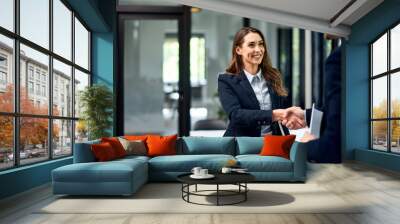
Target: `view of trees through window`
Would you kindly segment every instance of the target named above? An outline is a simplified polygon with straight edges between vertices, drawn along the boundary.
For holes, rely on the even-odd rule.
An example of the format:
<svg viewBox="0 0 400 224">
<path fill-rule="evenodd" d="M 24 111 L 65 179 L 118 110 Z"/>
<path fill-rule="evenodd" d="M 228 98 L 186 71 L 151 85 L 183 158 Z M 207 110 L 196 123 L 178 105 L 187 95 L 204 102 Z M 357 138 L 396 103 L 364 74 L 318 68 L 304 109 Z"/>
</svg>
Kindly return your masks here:
<svg viewBox="0 0 400 224">
<path fill-rule="evenodd" d="M 0 170 L 21 166 L 60 157 L 72 155 L 74 141 L 87 139 L 86 126 L 74 127 L 79 118 L 79 108 L 74 106 L 79 104 L 79 92 L 89 85 L 90 75 L 90 54 L 90 33 L 81 21 L 67 5 L 61 0 L 51 0 L 53 4 L 48 0 L 20 0 L 19 13 L 14 14 L 14 1 L 7 0 L 0 3 L 1 12 L 0 21 L 0 26 L 11 32 L 0 32 Z M 21 33 L 15 33 L 13 26 L 13 17 L 20 15 L 20 27 L 15 30 Z M 19 46 L 19 52 L 15 51 L 15 46 Z M 49 44 L 52 40 L 54 44 L 53 48 Z M 75 58 L 70 57 L 75 50 Z M 50 31 L 53 39 L 49 40 Z M 43 13 L 50 10 L 54 13 Z M 52 29 L 49 28 L 49 24 L 53 24 Z M 79 140 L 73 137 L 79 135 Z M 17 65 L 19 70 L 14 71 Z"/>
<path fill-rule="evenodd" d="M 370 47 L 371 55 L 371 110 L 371 148 L 377 150 L 385 151 L 389 152 L 400 153 L 400 91 L 397 89 L 400 84 L 400 63 L 398 63 L 400 56 L 400 25 L 398 25 L 389 30 L 372 43 Z"/>
</svg>

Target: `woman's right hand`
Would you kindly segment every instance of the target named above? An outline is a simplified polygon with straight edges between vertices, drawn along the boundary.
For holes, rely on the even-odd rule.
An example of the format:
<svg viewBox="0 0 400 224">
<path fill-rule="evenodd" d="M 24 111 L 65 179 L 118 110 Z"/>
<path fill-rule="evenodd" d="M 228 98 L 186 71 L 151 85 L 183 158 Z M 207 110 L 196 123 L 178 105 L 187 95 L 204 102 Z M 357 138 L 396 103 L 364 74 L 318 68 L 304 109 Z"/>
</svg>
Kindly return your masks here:
<svg viewBox="0 0 400 224">
<path fill-rule="evenodd" d="M 272 111 L 272 120 L 275 121 L 281 121 L 283 125 L 284 125 L 290 129 L 298 129 L 306 127 L 306 123 L 304 115 L 304 110 L 303 110 L 299 107 L 294 106 L 286 109 L 277 109 Z"/>
</svg>

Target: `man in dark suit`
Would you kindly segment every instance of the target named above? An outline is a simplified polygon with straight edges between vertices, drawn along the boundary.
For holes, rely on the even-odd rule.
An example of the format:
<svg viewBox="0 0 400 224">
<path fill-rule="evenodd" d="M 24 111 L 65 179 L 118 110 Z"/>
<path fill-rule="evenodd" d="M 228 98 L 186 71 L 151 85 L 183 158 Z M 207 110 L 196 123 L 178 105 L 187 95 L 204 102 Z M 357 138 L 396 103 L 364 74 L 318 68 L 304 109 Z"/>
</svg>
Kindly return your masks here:
<svg viewBox="0 0 400 224">
<path fill-rule="evenodd" d="M 307 148 L 308 160 L 312 162 L 325 163 L 341 163 L 341 115 L 340 117 L 341 109 L 341 47 L 338 47 L 329 55 L 325 62 L 324 79 L 324 106 L 320 109 L 324 112 L 322 121 L 320 138 L 316 139 L 313 135 L 306 133 L 300 141 L 304 143 Z M 309 108 L 306 112 L 306 116 L 307 124 L 310 124 L 311 111 Z M 291 112 L 300 114 L 305 112 L 302 110 L 297 110 L 296 113 L 294 109 Z"/>
</svg>

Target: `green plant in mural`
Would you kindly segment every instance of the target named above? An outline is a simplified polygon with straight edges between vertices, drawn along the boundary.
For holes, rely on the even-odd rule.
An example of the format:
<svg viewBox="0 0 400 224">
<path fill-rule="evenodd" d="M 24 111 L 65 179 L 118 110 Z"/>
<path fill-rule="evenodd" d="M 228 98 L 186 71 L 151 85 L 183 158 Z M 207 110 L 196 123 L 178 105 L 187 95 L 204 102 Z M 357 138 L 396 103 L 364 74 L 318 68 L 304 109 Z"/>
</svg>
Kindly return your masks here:
<svg viewBox="0 0 400 224">
<path fill-rule="evenodd" d="M 212 99 L 214 104 L 216 105 L 217 109 L 217 113 L 218 119 L 226 121 L 227 119 L 227 115 L 223 109 L 219 100 L 218 92 L 215 92 Z"/>
<path fill-rule="evenodd" d="M 106 136 L 109 136 L 107 129 L 111 128 L 112 122 L 111 117 L 112 119 L 113 98 L 112 93 L 109 88 L 104 85 L 100 84 L 96 84 L 85 88 L 80 94 L 80 106 L 82 109 L 82 118 L 87 126 L 89 134 L 89 139 L 95 139 Z"/>
</svg>

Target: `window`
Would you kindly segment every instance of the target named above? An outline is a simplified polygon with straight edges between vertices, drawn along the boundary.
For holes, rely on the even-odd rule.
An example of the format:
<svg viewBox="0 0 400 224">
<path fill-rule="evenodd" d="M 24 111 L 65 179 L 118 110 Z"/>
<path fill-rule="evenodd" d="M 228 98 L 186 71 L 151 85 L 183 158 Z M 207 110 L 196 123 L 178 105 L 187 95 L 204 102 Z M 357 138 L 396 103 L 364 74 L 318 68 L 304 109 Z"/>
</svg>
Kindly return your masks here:
<svg viewBox="0 0 400 224">
<path fill-rule="evenodd" d="M 40 84 L 36 84 L 36 95 L 40 95 Z"/>
<path fill-rule="evenodd" d="M 390 29 L 382 35 L 370 45 L 371 59 L 371 73 L 370 77 L 371 93 L 371 113 L 370 117 L 371 127 L 371 149 L 395 153 L 400 153 L 400 93 L 398 89 L 400 82 L 400 24 Z"/>
<path fill-rule="evenodd" d="M 28 88 L 29 90 L 28 89 L 29 94 L 33 94 L 34 92 L 34 86 L 33 82 L 29 81 L 31 82 L 28 82 Z"/>
<path fill-rule="evenodd" d="M 205 69 L 205 39 L 203 34 L 192 34 L 190 42 L 190 74 L 191 72 L 190 78 L 192 86 L 201 86 L 206 84 Z M 179 68 L 179 47 L 178 40 L 176 34 L 167 34 L 163 46 L 163 82 L 169 84 L 178 82 Z"/>
<path fill-rule="evenodd" d="M 80 21 L 76 18 L 75 19 L 75 53 L 75 63 L 86 69 L 89 69 L 89 33 L 87 30 Z"/>
<path fill-rule="evenodd" d="M 14 110 L 14 85 L 12 77 L 14 76 L 13 67 L 11 64 L 13 56 L 14 46 L 13 40 L 5 36 L 0 33 L 0 75 L 0 113 L 5 112 L 12 113 Z M 1 21 L 3 10 L 1 7 L 4 2 L 1 0 L 0 7 L 0 19 Z M 0 140 L 0 150 L 3 146 Z M 6 135 L 10 136 L 13 134 L 10 132 Z M 0 161 L 0 170 L 1 168 L 1 159 Z M 0 139 L 2 137 L 0 134 Z"/>
<path fill-rule="evenodd" d="M 31 66 L 29 66 L 29 72 L 28 70 L 29 78 L 29 79 L 33 80 L 34 78 L 34 74 L 33 67 Z"/>
<path fill-rule="evenodd" d="M 86 26 L 77 16 L 68 4 L 68 1 L 58 0 L 0 0 L 0 63 L 0 83 L 6 83 L 6 87 L 0 87 L 0 170 L 10 169 L 29 164 L 41 162 L 56 158 L 72 155 L 74 141 L 78 129 L 80 139 L 87 139 L 86 125 L 76 128 L 79 118 L 79 113 L 73 114 L 73 105 L 77 104 L 79 89 L 70 88 L 75 82 L 75 86 L 88 86 L 91 74 L 90 67 L 90 32 Z M 14 75 L 19 81 L 19 94 L 14 93 L 15 86 Z M 19 74 L 14 73 L 15 65 L 19 65 Z M 19 108 L 18 112 L 14 112 L 14 107 Z M 50 90 L 50 80 L 54 82 Z M 13 58 L 20 58 L 16 63 Z M 14 14 L 14 9 L 20 11 Z M 75 33 L 72 29 L 75 23 Z M 74 61 L 72 55 L 77 55 Z M 78 75 L 74 81 L 74 74 Z M 49 104 L 53 98 L 53 105 Z M 14 21 L 20 22 L 14 25 Z M 14 95 L 20 97 L 14 99 Z M 14 46 L 15 42 L 19 46 Z M 18 130 L 15 134 L 14 129 Z"/>
<path fill-rule="evenodd" d="M 36 72 L 36 80 L 39 81 L 40 81 L 40 70 L 37 69 Z"/>
<path fill-rule="evenodd" d="M 20 0 L 20 31 L 22 36 L 39 45 L 43 47 L 48 49 L 49 45 L 49 13 L 43 13 L 45 12 L 49 12 L 49 0 L 34 0 L 36 1 L 28 0 Z"/>
<path fill-rule="evenodd" d="M 14 0 L 1 0 L 0 3 L 0 26 L 11 31 L 15 30 L 14 29 L 13 16 L 14 18 L 14 8 L 13 4 Z"/>
<path fill-rule="evenodd" d="M 72 12 L 59 0 L 53 0 L 53 20 L 54 26 L 53 24 L 54 46 L 54 52 L 71 61 L 71 55 L 72 41 L 71 43 L 72 35 L 72 25 L 71 21 L 72 17 Z"/>
<path fill-rule="evenodd" d="M 85 87 L 89 86 L 89 75 L 85 73 L 78 70 L 75 70 L 75 117 L 79 117 L 81 113 L 81 108 L 79 107 L 80 101 L 79 96 L 80 98 L 80 92 L 84 90 L 85 88 Z"/>
<path fill-rule="evenodd" d="M 0 67 L 7 67 L 7 57 L 4 55 L 0 55 Z"/>
<path fill-rule="evenodd" d="M 1 71 L 0 72 L 0 84 L 2 85 L 6 85 L 7 83 L 7 74 L 5 72 Z"/>
<path fill-rule="evenodd" d="M 64 95 L 70 96 L 73 94 L 72 93 L 70 89 L 65 89 L 64 84 L 68 83 L 72 84 L 72 71 L 71 66 L 69 66 L 55 59 L 53 61 L 54 66 L 53 75 L 54 80 L 53 87 L 54 92 L 53 99 L 53 114 L 56 115 L 60 113 L 60 109 L 59 107 L 63 105 L 58 104 L 59 92 L 60 94 L 60 99 L 63 103 L 64 101 Z M 70 105 L 72 104 L 72 98 L 70 97 L 68 100 L 69 107 L 67 107 L 66 112 L 66 114 L 62 113 L 62 116 L 72 116 L 72 109 Z"/>
<path fill-rule="evenodd" d="M 42 84 L 42 96 L 46 97 L 46 86 L 43 86 Z"/>
<path fill-rule="evenodd" d="M 2 54 L 0 54 L 0 91 L 4 92 L 6 91 L 7 79 L 7 56 Z"/>
</svg>

